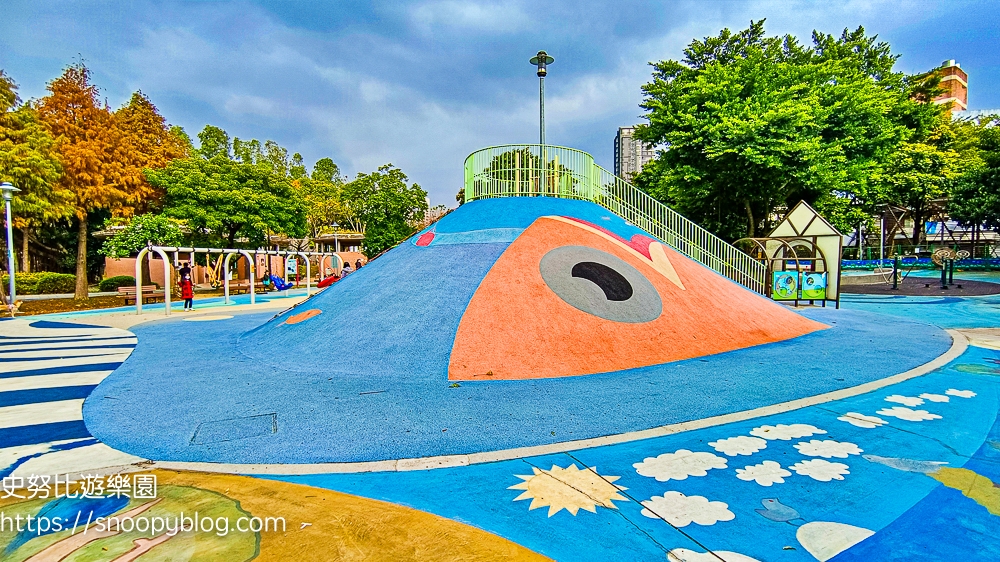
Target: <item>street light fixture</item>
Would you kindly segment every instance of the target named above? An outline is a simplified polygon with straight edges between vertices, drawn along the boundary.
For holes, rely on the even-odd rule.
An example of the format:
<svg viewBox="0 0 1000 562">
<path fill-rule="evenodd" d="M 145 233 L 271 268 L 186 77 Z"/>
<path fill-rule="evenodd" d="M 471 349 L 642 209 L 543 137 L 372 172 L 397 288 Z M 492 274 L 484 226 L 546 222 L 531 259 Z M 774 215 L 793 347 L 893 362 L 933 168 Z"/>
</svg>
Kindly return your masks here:
<svg viewBox="0 0 1000 562">
<path fill-rule="evenodd" d="M 539 190 L 541 194 L 544 194 L 546 185 L 545 170 L 547 157 L 545 147 L 545 125 L 544 102 L 544 79 L 547 73 L 547 65 L 554 63 L 554 58 L 548 55 L 544 50 L 540 50 L 536 55 L 530 59 L 530 63 L 537 66 L 537 75 L 539 79 L 540 121 L 540 141 L 541 149 L 540 156 L 541 160 L 540 165 L 540 181 Z"/>
<path fill-rule="evenodd" d="M 9 305 L 13 308 L 15 300 L 15 282 L 14 255 L 12 231 L 11 206 L 12 193 L 21 191 L 8 182 L 2 182 L 0 186 L 5 204 L 6 218 L 6 229 L 8 256 L 9 290 Z"/>
<path fill-rule="evenodd" d="M 335 253 L 339 253 L 339 246 L 338 231 L 339 225 L 337 222 L 333 222 L 331 226 L 334 230 L 335 244 Z"/>
</svg>

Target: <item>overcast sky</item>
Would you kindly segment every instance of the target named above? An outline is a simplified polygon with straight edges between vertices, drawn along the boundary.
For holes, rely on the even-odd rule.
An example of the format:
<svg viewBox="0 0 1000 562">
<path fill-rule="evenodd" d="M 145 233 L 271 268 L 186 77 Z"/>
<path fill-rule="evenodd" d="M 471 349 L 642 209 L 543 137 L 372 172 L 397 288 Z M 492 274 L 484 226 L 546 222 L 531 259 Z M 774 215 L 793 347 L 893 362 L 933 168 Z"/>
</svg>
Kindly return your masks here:
<svg viewBox="0 0 1000 562">
<path fill-rule="evenodd" d="M 82 57 L 111 106 L 118 107 L 137 89 L 147 93 L 170 123 L 183 126 L 192 137 L 207 123 L 223 127 L 233 136 L 273 140 L 304 157 L 308 164 L 328 155 L 351 177 L 391 161 L 431 193 L 432 204 L 454 205 L 454 196 L 461 186 L 463 158 L 478 148 L 496 144 L 538 142 L 538 83 L 528 59 L 541 48 L 556 58 L 546 82 L 547 142 L 586 150 L 610 170 L 616 127 L 640 122 L 641 85 L 650 78 L 649 61 L 677 58 L 692 38 L 717 34 L 721 28 L 742 29 L 752 20 L 766 18 L 769 34 L 793 33 L 806 41 L 813 28 L 834 33 L 861 25 L 890 44 L 901 57 L 897 68 L 913 73 L 955 58 L 970 75 L 969 109 L 1000 109 L 1000 1 L 959 1 L 900 0 L 740 1 L 704 0 L 590 2 L 586 1 L 482 2 L 459 0 L 372 3 L 349 0 L 314 1 L 194 2 L 0 0 L 0 66 L 18 82 L 22 98 L 41 97 L 47 82 L 58 75 L 64 66 Z"/>
</svg>

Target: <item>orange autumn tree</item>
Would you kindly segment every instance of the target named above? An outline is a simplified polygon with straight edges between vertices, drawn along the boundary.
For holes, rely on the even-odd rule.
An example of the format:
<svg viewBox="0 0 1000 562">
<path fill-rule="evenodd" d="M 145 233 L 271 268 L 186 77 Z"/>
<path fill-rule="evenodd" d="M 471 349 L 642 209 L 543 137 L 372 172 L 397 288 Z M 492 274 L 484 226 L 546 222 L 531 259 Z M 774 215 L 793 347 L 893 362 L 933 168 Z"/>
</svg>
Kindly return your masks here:
<svg viewBox="0 0 1000 562">
<path fill-rule="evenodd" d="M 49 95 L 40 100 L 38 110 L 40 117 L 56 140 L 63 169 L 61 185 L 74 193 L 74 212 L 78 220 L 75 298 L 88 297 L 87 256 L 88 214 L 99 209 L 109 209 L 114 216 L 129 217 L 138 209 L 146 209 L 155 201 L 157 193 L 142 177 L 142 169 L 164 166 L 174 156 L 184 154 L 183 142 L 171 132 L 148 99 L 137 93 L 125 107 L 114 113 L 99 101 L 99 90 L 91 81 L 90 70 L 81 63 L 66 67 L 63 75 L 48 84 Z"/>
<path fill-rule="evenodd" d="M 163 194 L 148 183 L 144 175 L 143 170 L 164 168 L 172 159 L 187 157 L 189 153 L 189 142 L 169 126 L 148 97 L 140 91 L 132 94 L 130 102 L 114 113 L 114 119 L 118 141 L 115 146 L 114 158 L 120 165 L 120 174 L 117 180 L 129 197 L 116 209 L 112 209 L 114 216 L 129 217 L 138 213 L 147 212 L 162 199 Z"/>
</svg>

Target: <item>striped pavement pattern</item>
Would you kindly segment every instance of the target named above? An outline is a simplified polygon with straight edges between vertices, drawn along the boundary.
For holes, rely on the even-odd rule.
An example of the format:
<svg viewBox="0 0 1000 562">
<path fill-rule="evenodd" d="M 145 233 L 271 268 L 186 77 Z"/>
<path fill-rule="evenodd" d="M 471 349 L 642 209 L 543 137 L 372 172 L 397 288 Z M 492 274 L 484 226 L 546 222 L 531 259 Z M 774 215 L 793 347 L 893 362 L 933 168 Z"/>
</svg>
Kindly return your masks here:
<svg viewBox="0 0 1000 562">
<path fill-rule="evenodd" d="M 115 328 L 39 320 L 16 319 L 0 322 L 0 477 L 65 474 L 76 474 L 90 470 L 139 462 L 143 459 L 117 451 L 99 442 L 90 435 L 83 421 L 82 406 L 85 399 L 101 381 L 126 360 L 136 345 L 136 338 L 131 332 Z"/>
</svg>

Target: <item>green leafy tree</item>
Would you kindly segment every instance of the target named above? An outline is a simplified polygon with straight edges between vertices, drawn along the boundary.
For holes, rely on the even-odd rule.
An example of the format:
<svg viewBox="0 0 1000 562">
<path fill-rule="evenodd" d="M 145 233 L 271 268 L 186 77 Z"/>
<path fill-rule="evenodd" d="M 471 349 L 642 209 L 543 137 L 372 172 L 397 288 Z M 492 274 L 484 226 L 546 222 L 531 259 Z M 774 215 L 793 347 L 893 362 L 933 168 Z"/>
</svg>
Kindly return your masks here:
<svg viewBox="0 0 1000 562">
<path fill-rule="evenodd" d="M 73 193 L 59 184 L 62 169 L 57 152 L 55 139 L 48 133 L 40 122 L 35 108 L 29 103 L 21 104 L 14 81 L 0 71 L 0 181 L 8 181 L 21 190 L 12 201 L 13 225 L 21 231 L 22 242 L 22 272 L 30 272 L 30 243 L 33 233 L 39 226 L 70 217 L 73 212 Z"/>
<path fill-rule="evenodd" d="M 125 224 L 125 228 L 106 240 L 100 251 L 102 255 L 117 258 L 127 257 L 150 245 L 173 246 L 181 244 L 185 238 L 181 222 L 161 214 L 148 213 L 134 216 Z M 104 225 L 108 228 L 121 225 L 120 220 L 112 220 Z"/>
<path fill-rule="evenodd" d="M 892 69 L 896 59 L 886 44 L 866 35 L 862 27 L 836 37 L 815 31 L 811 47 L 803 46 L 794 36 L 768 37 L 761 21 L 736 34 L 726 29 L 717 36 L 694 41 L 684 50 L 684 60 L 655 62 L 652 82 L 643 86 L 648 124 L 639 127 L 636 136 L 647 143 L 664 147 L 636 178 L 637 186 L 726 239 L 763 235 L 772 226 L 779 210 L 804 200 L 820 208 L 841 229 L 873 211 L 881 201 L 882 186 L 878 181 L 897 145 L 913 136 L 915 127 L 940 111 L 911 97 L 913 87 L 908 78 Z"/>
<path fill-rule="evenodd" d="M 966 169 L 956 181 L 952 190 L 948 208 L 950 216 L 964 226 L 973 228 L 973 246 L 981 239 L 981 227 L 1000 229 L 1000 127 L 1000 117 L 995 116 L 982 119 L 977 123 L 957 123 L 957 128 L 965 134 L 963 141 L 974 136 L 975 162 L 969 163 Z M 965 150 L 964 155 L 973 151 Z"/>
<path fill-rule="evenodd" d="M 157 170 L 148 170 L 146 175 L 149 183 L 165 192 L 164 215 L 184 221 L 196 236 L 207 242 L 234 247 L 238 244 L 250 247 L 257 247 L 265 244 L 270 233 L 286 234 L 291 237 L 300 237 L 306 232 L 305 207 L 287 177 L 274 174 L 269 166 L 228 158 L 228 135 L 220 129 L 207 126 L 199 136 L 203 143 L 196 157 L 174 160 L 167 167 Z"/>
<path fill-rule="evenodd" d="M 344 186 L 344 198 L 351 212 L 352 225 L 366 236 L 363 245 L 364 254 L 371 258 L 396 245 L 414 232 L 414 225 L 423 219 L 424 213 L 428 210 L 427 193 L 416 183 L 408 184 L 408 178 L 403 172 L 389 163 L 368 174 L 359 173 L 355 179 Z"/>
<path fill-rule="evenodd" d="M 202 131 L 197 135 L 200 143 L 198 150 L 198 154 L 204 159 L 209 160 L 218 156 L 221 156 L 227 159 L 232 159 L 232 144 L 229 135 L 221 128 L 209 125 L 206 125 Z"/>
<path fill-rule="evenodd" d="M 106 240 L 99 251 L 102 255 L 115 258 L 127 257 L 136 253 L 148 245 L 173 246 L 180 245 L 184 239 L 184 233 L 180 222 L 160 214 L 148 213 L 134 216 L 124 224 L 125 228 Z M 141 284 L 146 285 L 152 285 L 147 261 L 143 259 L 142 267 Z M 110 219 L 105 225 L 105 229 L 122 225 L 122 219 Z"/>
<path fill-rule="evenodd" d="M 339 168 L 331 158 L 322 158 L 315 163 L 311 177 L 311 179 L 342 183 L 342 180 Z"/>
<path fill-rule="evenodd" d="M 291 170 L 293 179 L 292 183 L 304 203 L 309 235 L 314 238 L 320 235 L 334 223 L 350 224 L 350 212 L 343 198 L 343 182 L 337 166 L 328 158 L 322 159 L 315 164 L 312 176 L 304 176 L 304 165 L 295 163 L 296 159 L 301 163 L 301 156 L 295 153 Z"/>
</svg>

